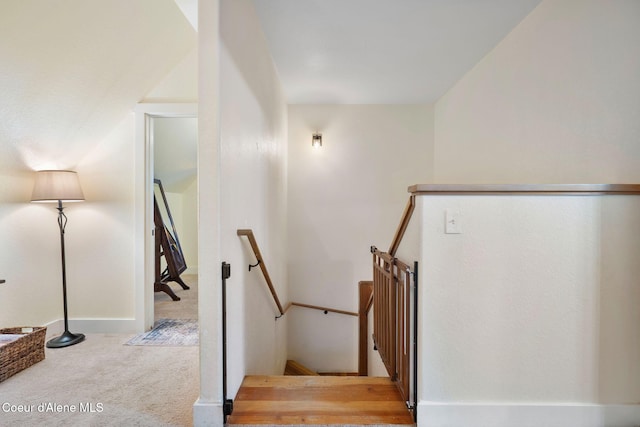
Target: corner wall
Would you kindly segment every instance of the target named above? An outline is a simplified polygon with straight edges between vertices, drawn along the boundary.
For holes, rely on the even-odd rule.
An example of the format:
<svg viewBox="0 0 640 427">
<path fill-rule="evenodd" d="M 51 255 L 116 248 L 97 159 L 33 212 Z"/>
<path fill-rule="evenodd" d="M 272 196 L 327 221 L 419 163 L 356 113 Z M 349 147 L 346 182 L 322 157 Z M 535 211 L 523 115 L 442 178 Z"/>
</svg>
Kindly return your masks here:
<svg viewBox="0 0 640 427">
<path fill-rule="evenodd" d="M 358 281 L 372 279 L 370 245 L 376 245 L 387 250 L 408 199 L 407 187 L 418 182 L 428 182 L 432 179 L 433 107 L 424 105 L 289 105 L 289 173 L 288 182 L 289 206 L 288 251 L 290 295 L 292 301 L 358 312 Z M 357 318 L 301 308 L 292 308 L 289 312 L 289 357 L 317 371 L 357 372 Z M 311 136 L 316 131 L 323 134 L 323 147 L 318 149 L 311 148 Z"/>
<path fill-rule="evenodd" d="M 640 5 L 638 1 L 618 0 L 604 2 L 596 0 L 545 0 L 436 104 L 435 121 L 435 181 L 442 183 L 620 183 L 640 181 L 640 120 L 640 56 L 638 52 Z"/>
<path fill-rule="evenodd" d="M 245 375 L 252 374 L 275 374 L 283 372 L 286 359 L 286 319 L 275 322 L 275 312 L 259 271 L 247 272 L 247 264 L 255 262 L 246 241 L 237 236 L 236 231 L 241 228 L 253 228 L 281 298 L 287 297 L 286 266 L 286 174 L 287 114 L 282 90 L 251 0 L 200 0 L 198 4 L 199 34 L 199 133 L 198 152 L 199 248 L 200 396 L 194 407 L 194 426 L 223 426 L 222 398 L 233 399 Z M 223 389 L 222 349 L 221 262 L 231 264 L 231 276 L 227 281 L 227 395 Z"/>
<path fill-rule="evenodd" d="M 468 425 L 635 426 L 640 418 L 637 326 L 640 313 L 633 302 L 638 300 L 637 244 L 615 231 L 614 222 L 629 235 L 637 235 L 637 202 L 632 206 L 617 203 L 618 198 L 606 198 L 606 203 L 577 198 L 565 209 L 553 204 L 535 214 L 545 218 L 533 240 L 506 251 L 503 245 L 524 228 L 532 212 L 509 205 L 488 213 L 475 206 L 464 208 L 463 216 L 482 217 L 485 224 L 500 224 L 482 238 L 466 235 L 444 238 L 433 235 L 443 223 L 443 210 L 452 204 L 453 198 L 435 206 L 432 199 L 423 209 L 436 208 L 435 216 L 424 224 L 425 255 L 437 272 L 422 269 L 422 279 L 431 276 L 432 282 L 422 284 L 423 318 L 420 426 Z M 640 56 L 638 52 L 640 3 L 633 1 L 544 1 L 435 105 L 435 183 L 631 183 L 640 181 L 640 126 Z M 511 275 L 518 264 L 525 272 L 547 252 L 558 255 L 530 272 L 540 279 L 523 286 L 528 279 Z M 513 258 L 540 247 L 523 262 Z M 502 258 L 490 253 L 494 246 L 503 248 Z M 552 289 L 560 271 L 567 279 Z M 556 228 L 555 238 L 546 234 Z"/>
<path fill-rule="evenodd" d="M 286 319 L 275 320 L 276 310 L 267 287 L 259 270 L 247 271 L 247 266 L 256 262 L 246 238 L 237 237 L 237 229 L 252 228 L 281 300 L 287 301 L 286 252 L 286 238 L 287 114 L 283 92 L 251 0 L 233 0 L 220 2 L 221 49 L 220 54 L 220 157 L 218 166 L 220 175 L 220 226 L 221 259 L 231 264 L 233 273 L 228 281 L 227 305 L 228 323 L 228 397 L 232 399 L 246 374 L 282 374 L 286 360 Z M 216 211 L 200 218 L 200 223 L 215 220 Z M 200 258 L 200 267 L 209 260 Z M 220 310 L 216 305 L 209 310 Z"/>
</svg>

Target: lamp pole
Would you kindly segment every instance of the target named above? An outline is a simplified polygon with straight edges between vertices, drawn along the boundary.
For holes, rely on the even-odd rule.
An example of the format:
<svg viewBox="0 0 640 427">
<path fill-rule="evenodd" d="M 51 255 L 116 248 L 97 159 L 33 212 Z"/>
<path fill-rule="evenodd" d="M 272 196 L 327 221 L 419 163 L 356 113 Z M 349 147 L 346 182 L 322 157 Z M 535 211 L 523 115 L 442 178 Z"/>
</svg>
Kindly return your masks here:
<svg viewBox="0 0 640 427">
<path fill-rule="evenodd" d="M 57 348 L 64 347 L 76 344 L 84 340 L 85 336 L 82 334 L 74 334 L 69 331 L 68 320 L 67 295 L 66 276 L 66 268 L 65 247 L 64 236 L 67 218 L 63 210 L 62 200 L 58 200 L 58 223 L 60 231 L 61 254 L 62 270 L 63 307 L 64 311 L 64 330 L 63 334 L 48 341 L 46 345 L 49 348 Z"/>
<path fill-rule="evenodd" d="M 31 200 L 33 202 L 57 202 L 58 218 L 58 222 L 60 233 L 62 272 L 64 314 L 64 333 L 48 341 L 46 346 L 50 348 L 56 348 L 65 347 L 79 343 L 85 339 L 84 334 L 74 334 L 69 331 L 67 297 L 65 246 L 64 237 L 67 218 L 64 212 L 63 201 L 85 201 L 76 172 L 65 170 L 43 170 L 37 172 Z"/>
</svg>

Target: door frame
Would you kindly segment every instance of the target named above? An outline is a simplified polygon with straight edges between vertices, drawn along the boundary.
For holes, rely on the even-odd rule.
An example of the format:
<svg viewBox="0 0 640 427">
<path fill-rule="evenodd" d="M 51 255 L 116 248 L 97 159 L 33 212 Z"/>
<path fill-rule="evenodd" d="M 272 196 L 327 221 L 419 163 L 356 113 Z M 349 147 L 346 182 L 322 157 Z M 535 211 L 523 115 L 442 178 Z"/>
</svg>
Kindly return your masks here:
<svg viewBox="0 0 640 427">
<path fill-rule="evenodd" d="M 135 318 L 136 332 L 140 333 L 152 329 L 154 322 L 154 286 L 155 276 L 154 263 L 155 257 L 153 211 L 153 185 L 154 169 L 153 118 L 173 118 L 198 117 L 198 103 L 164 103 L 160 104 L 146 103 L 139 103 L 135 109 L 135 164 L 134 168 L 135 202 L 135 270 L 134 274 Z"/>
</svg>

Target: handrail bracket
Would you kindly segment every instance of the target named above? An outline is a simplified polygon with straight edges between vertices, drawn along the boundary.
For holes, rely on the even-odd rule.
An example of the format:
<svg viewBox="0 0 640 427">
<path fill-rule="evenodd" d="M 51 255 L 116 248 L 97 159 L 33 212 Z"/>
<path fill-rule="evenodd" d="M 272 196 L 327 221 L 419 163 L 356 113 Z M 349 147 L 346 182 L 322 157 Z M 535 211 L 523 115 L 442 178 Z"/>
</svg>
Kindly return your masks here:
<svg viewBox="0 0 640 427">
<path fill-rule="evenodd" d="M 260 265 L 261 264 L 261 260 L 259 258 L 256 263 L 257 264 L 249 264 L 248 269 L 249 273 L 251 270 L 251 269 L 256 267 Z"/>
</svg>

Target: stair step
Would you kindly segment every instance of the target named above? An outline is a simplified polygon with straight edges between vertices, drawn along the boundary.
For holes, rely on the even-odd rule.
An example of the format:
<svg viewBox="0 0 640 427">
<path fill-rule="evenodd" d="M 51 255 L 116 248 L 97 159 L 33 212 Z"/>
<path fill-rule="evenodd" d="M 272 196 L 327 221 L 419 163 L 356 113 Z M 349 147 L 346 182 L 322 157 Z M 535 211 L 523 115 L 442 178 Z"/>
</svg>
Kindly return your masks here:
<svg viewBox="0 0 640 427">
<path fill-rule="evenodd" d="M 301 364 L 293 360 L 287 360 L 284 375 L 301 376 L 315 376 L 320 375 L 315 372 Z"/>
<path fill-rule="evenodd" d="M 416 426 L 396 386 L 389 378 L 340 376 L 336 377 L 314 376 L 249 376 L 244 379 L 234 401 L 234 410 L 227 420 L 229 425 L 234 427 L 247 426 L 312 426 L 390 426 L 395 425 Z"/>
</svg>

